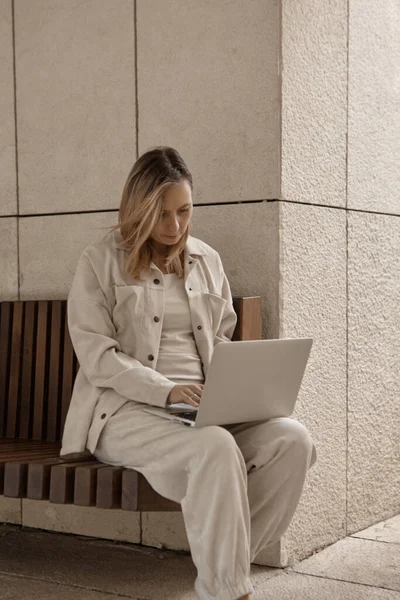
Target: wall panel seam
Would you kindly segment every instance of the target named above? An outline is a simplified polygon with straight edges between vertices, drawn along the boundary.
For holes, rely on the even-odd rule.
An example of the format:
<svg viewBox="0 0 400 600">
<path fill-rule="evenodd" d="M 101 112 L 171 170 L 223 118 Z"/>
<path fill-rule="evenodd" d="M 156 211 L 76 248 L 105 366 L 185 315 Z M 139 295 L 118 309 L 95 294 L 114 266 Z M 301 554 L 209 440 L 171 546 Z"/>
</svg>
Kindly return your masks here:
<svg viewBox="0 0 400 600">
<path fill-rule="evenodd" d="M 138 111 L 139 113 L 138 98 L 138 54 L 137 31 L 137 0 L 133 0 L 133 7 L 134 17 L 133 21 L 134 29 L 134 48 L 135 82 L 135 116 L 136 148 L 136 161 L 139 156 L 139 118 Z"/>
<path fill-rule="evenodd" d="M 194 207 L 229 206 L 260 203 L 270 203 L 274 202 L 296 204 L 294 205 L 322 208 L 345 211 L 349 213 L 356 213 L 376 215 L 395 217 L 399 218 L 400 214 L 350 208 L 332 205 L 328 205 L 291 200 L 279 199 L 258 199 L 256 200 L 247 200 L 224 202 L 204 203 L 194 204 Z M 119 208 L 106 209 L 72 211 L 48 213 L 35 213 L 19 215 L 20 214 L 0 215 L 0 219 L 13 217 L 30 218 L 52 216 L 63 216 L 83 214 L 94 214 L 112 212 L 118 212 Z"/>
<path fill-rule="evenodd" d="M 17 258 L 17 295 L 19 301 L 20 297 L 20 257 L 19 224 L 19 220 L 18 216 L 20 212 L 19 205 L 19 176 L 18 153 L 18 141 L 17 118 L 16 72 L 16 63 L 15 40 L 15 9 L 14 0 L 11 0 L 12 26 L 13 75 L 14 99 L 14 121 L 15 143 L 15 171 L 16 193 L 17 214 L 16 225 Z"/>
<path fill-rule="evenodd" d="M 346 79 L 346 150 L 345 173 L 345 187 L 346 209 L 346 304 L 345 308 L 346 314 L 346 356 L 345 360 L 346 370 L 346 472 L 345 495 L 345 517 L 346 535 L 348 535 L 348 514 L 349 474 L 349 244 L 348 229 L 349 221 L 348 198 L 348 178 L 349 124 L 349 56 L 350 34 L 350 0 L 347 0 L 347 51 L 346 64 L 347 68 Z"/>
</svg>

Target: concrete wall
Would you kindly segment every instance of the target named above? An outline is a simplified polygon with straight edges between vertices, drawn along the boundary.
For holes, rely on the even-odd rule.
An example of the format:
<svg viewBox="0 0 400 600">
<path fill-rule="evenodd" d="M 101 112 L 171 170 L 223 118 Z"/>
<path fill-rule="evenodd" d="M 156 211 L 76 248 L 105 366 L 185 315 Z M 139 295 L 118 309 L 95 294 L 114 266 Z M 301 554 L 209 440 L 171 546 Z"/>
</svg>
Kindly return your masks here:
<svg viewBox="0 0 400 600">
<path fill-rule="evenodd" d="M 297 414 L 313 433 L 319 453 L 317 469 L 310 471 L 302 502 L 285 540 L 289 553 L 297 554 L 298 538 L 306 545 L 324 545 L 400 511 L 400 451 L 398 414 L 400 351 L 399 333 L 400 327 L 400 104 L 400 6 L 397 1 L 333 0 L 324 4 L 311 0 L 295 3 L 282 0 L 282 166 L 280 216 L 281 242 L 279 260 L 282 281 L 280 293 L 280 338 L 307 334 L 314 338 L 314 345 L 296 409 Z"/>
<path fill-rule="evenodd" d="M 193 234 L 214 246 L 221 254 L 234 294 L 262 295 L 265 338 L 313 336 L 314 344 L 294 415 L 307 426 L 318 448 L 318 461 L 309 474 L 297 512 L 280 547 L 259 553 L 259 564 L 279 564 L 285 553 L 294 561 L 346 535 L 399 512 L 400 484 L 397 399 L 399 394 L 399 245 L 400 124 L 398 98 L 400 90 L 400 10 L 397 0 L 348 0 L 290 2 L 286 0 L 187 1 L 95 0 L 79 4 L 69 0 L 0 0 L 0 116 L 2 133 L 0 151 L 0 300 L 66 298 L 80 252 L 105 234 L 98 228 L 117 223 L 117 211 L 125 179 L 136 158 L 151 146 L 165 144 L 177 148 L 194 174 Z M 33 526 L 188 549 L 182 515 L 104 511 L 104 518 L 96 520 L 96 510 L 0 498 L 0 518 Z"/>
</svg>

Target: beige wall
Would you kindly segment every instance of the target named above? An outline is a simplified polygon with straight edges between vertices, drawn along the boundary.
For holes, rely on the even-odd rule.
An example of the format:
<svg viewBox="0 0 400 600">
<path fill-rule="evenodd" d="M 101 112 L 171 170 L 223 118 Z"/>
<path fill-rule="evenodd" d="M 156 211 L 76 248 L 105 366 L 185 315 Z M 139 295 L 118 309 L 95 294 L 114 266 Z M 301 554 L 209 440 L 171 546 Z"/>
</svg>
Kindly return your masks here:
<svg viewBox="0 0 400 600">
<path fill-rule="evenodd" d="M 291 2 L 287 0 L 170 0 L 93 0 L 82 4 L 67 0 L 0 0 L 0 119 L 1 127 L 0 164 L 0 300 L 66 298 L 82 248 L 105 235 L 98 227 L 115 224 L 123 185 L 134 160 L 151 146 L 165 144 L 179 149 L 194 177 L 193 233 L 213 246 L 221 253 L 234 294 L 262 295 L 265 337 L 314 337 L 314 344 L 294 415 L 308 427 L 317 445 L 318 461 L 308 475 L 302 498 L 283 545 L 292 560 L 400 511 L 398 415 L 399 365 L 400 127 L 400 12 L 397 0 L 343 0 Z M 141 520 L 144 542 L 178 548 L 187 546 L 181 515 L 147 515 Z M 37 526 L 55 528 L 48 506 Z M 34 527 L 30 510 L 25 500 L 25 523 Z M 273 557 L 260 553 L 259 563 L 271 564 Z M 96 534 L 112 537 L 112 527 Z M 58 528 L 66 515 L 58 514 Z"/>
</svg>

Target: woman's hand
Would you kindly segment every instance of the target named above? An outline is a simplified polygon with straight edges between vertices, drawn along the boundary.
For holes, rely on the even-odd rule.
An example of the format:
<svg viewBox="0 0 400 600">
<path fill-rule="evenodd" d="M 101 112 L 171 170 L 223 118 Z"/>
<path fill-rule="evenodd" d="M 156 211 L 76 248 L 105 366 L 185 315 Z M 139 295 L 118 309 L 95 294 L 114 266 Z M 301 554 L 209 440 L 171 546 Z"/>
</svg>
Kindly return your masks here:
<svg viewBox="0 0 400 600">
<path fill-rule="evenodd" d="M 183 402 L 198 408 L 204 385 L 202 384 L 190 384 L 188 385 L 176 385 L 170 392 L 167 399 L 167 404 L 181 403 Z"/>
</svg>

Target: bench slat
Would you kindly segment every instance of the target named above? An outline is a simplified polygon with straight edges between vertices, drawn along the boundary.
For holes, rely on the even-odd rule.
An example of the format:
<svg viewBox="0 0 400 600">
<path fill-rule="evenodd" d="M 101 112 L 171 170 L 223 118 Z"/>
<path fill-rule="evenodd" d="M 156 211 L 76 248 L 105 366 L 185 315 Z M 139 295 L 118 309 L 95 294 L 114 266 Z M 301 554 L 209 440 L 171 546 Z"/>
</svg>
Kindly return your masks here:
<svg viewBox="0 0 400 600">
<path fill-rule="evenodd" d="M 107 466 L 109 467 L 100 470 L 97 475 L 96 507 L 103 508 L 121 508 L 122 471 L 125 468 L 121 467 Z"/>
<path fill-rule="evenodd" d="M 51 306 L 50 346 L 49 365 L 49 381 L 47 411 L 47 424 L 45 438 L 49 441 L 53 441 L 57 439 L 57 420 L 59 388 L 59 381 L 62 376 L 62 369 L 60 369 L 60 353 L 61 331 L 62 308 L 60 300 L 53 300 Z"/>
<path fill-rule="evenodd" d="M 30 419 L 32 399 L 32 383 L 34 351 L 34 335 L 35 313 L 35 301 L 25 301 L 24 326 L 24 335 L 22 353 L 22 361 L 21 392 L 20 396 L 21 400 L 20 416 L 19 421 L 19 439 L 30 439 Z"/>
<path fill-rule="evenodd" d="M 82 506 L 96 506 L 97 484 L 97 479 L 98 469 L 107 468 L 107 465 L 103 463 L 98 462 L 93 465 L 81 466 L 77 467 L 75 472 L 74 495 L 74 504 Z"/>
<path fill-rule="evenodd" d="M 50 454 L 54 455 L 59 454 L 59 449 L 56 445 L 45 448 L 28 449 L 23 452 L 19 449 L 15 450 L 14 452 L 10 450 L 5 452 L 1 454 L 0 462 L 9 462 L 19 460 L 32 459 L 36 457 L 44 456 Z"/>
<path fill-rule="evenodd" d="M 26 497 L 31 499 L 42 500 L 48 500 L 50 495 L 50 486 L 51 470 L 53 466 L 70 463 L 69 459 L 54 457 L 30 462 L 28 466 L 27 487 Z M 83 457 L 81 462 L 87 461 Z M 97 462 L 94 458 L 93 462 Z"/>
<path fill-rule="evenodd" d="M 27 485 L 28 465 L 31 461 L 42 460 L 52 455 L 55 456 L 59 451 L 56 449 L 49 449 L 47 450 L 30 452 L 26 452 L 22 460 L 20 453 L 7 457 L 6 461 L 1 463 L 2 465 L 1 471 L 2 477 L 1 487 L 3 495 L 7 497 L 18 498 L 26 498 Z"/>
<path fill-rule="evenodd" d="M 181 504 L 164 497 L 157 493 L 151 486 L 144 476 L 139 476 L 139 511 L 181 511 Z"/>
<path fill-rule="evenodd" d="M 7 437 L 17 437 L 18 433 L 17 428 L 17 421 L 18 401 L 20 378 L 21 354 L 24 303 L 16 300 L 13 304 L 12 329 L 11 357 L 9 379 L 8 404 L 7 426 L 6 433 Z"/>
<path fill-rule="evenodd" d="M 94 461 L 77 461 L 60 465 L 56 465 L 52 466 L 50 476 L 50 482 L 49 501 L 60 504 L 72 504 L 74 497 L 74 486 L 75 470 L 76 466 L 79 466 L 92 463 Z"/>
<path fill-rule="evenodd" d="M 10 438 L 3 438 L 0 442 L 0 461 L 4 453 L 10 450 L 15 451 L 21 450 L 21 452 L 27 449 L 48 448 L 48 447 L 61 448 L 61 444 L 59 441 L 53 442 L 47 442 L 40 440 L 22 440 Z"/>
<path fill-rule="evenodd" d="M 43 439 L 43 415 L 44 407 L 45 385 L 47 354 L 47 338 L 48 318 L 49 302 L 45 300 L 38 301 L 37 326 L 36 349 L 35 377 L 34 404 L 32 439 Z"/>
<path fill-rule="evenodd" d="M 68 322 L 66 312 L 67 303 L 64 300 L 64 332 L 63 359 L 62 391 L 61 397 L 60 416 L 60 437 L 63 430 L 72 394 L 73 384 L 76 374 L 74 364 L 74 359 L 75 355 L 68 328 Z"/>
<path fill-rule="evenodd" d="M 125 510 L 138 511 L 139 501 L 139 480 L 141 475 L 137 470 L 125 468 L 122 473 L 121 492 L 121 509 Z"/>
<path fill-rule="evenodd" d="M 4 463 L 3 480 L 3 495 L 7 497 L 18 498 L 26 498 L 28 464 L 35 459 L 43 459 L 49 456 L 52 453 L 48 452 L 46 453 L 39 453 L 31 454 L 23 460 L 19 460 L 19 458 L 11 459 Z"/>
<path fill-rule="evenodd" d="M 10 357 L 9 346 L 11 322 L 12 303 L 9 301 L 0 302 L 0 437 L 5 434 L 5 426 L 6 402 L 8 394 L 8 383 L 9 363 Z"/>
<path fill-rule="evenodd" d="M 126 510 L 147 511 L 181 511 L 181 505 L 169 499 L 162 496 L 156 492 L 142 474 L 132 469 L 125 468 L 122 475 L 122 487 L 121 508 Z"/>
<path fill-rule="evenodd" d="M 4 473 L 3 494 L 5 497 L 18 498 L 24 498 L 26 494 L 27 467 L 27 463 L 21 464 L 17 463 L 7 462 L 4 466 Z"/>
</svg>

